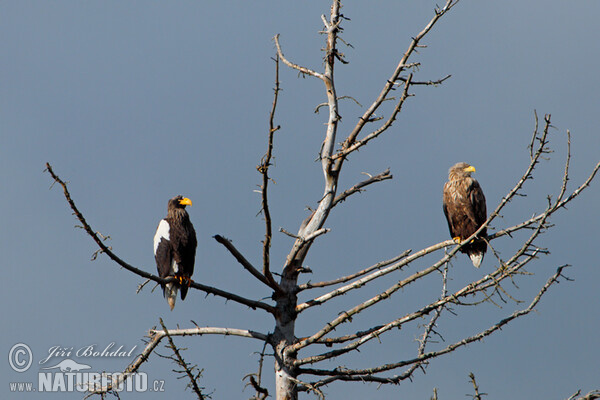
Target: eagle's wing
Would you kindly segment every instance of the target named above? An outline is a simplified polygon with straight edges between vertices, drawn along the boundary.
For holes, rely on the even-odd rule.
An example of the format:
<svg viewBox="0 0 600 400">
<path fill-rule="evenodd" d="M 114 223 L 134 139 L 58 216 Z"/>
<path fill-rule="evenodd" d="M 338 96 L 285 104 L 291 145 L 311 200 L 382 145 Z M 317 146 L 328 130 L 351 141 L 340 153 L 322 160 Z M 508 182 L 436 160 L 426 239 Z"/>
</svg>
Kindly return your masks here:
<svg viewBox="0 0 600 400">
<path fill-rule="evenodd" d="M 452 222 L 452 217 L 453 216 L 449 215 L 448 203 L 450 200 L 450 194 L 448 193 L 448 189 L 447 185 L 444 185 L 443 196 L 443 210 L 448 226 L 451 237 L 455 237 L 456 236 L 454 232 L 455 232 Z"/>
<path fill-rule="evenodd" d="M 180 249 L 179 248 L 180 256 L 185 259 L 185 263 L 180 264 L 183 269 L 180 273 L 188 278 L 192 276 L 194 271 L 195 257 L 196 250 L 197 244 L 196 234 L 193 226 L 190 221 L 187 227 L 187 237 L 188 237 L 186 245 Z M 185 285 L 181 287 L 180 295 L 182 300 L 184 300 L 186 296 L 189 288 Z"/>
<path fill-rule="evenodd" d="M 469 199 L 472 206 L 472 217 L 474 220 L 477 227 L 484 223 L 487 219 L 486 201 L 481 187 L 477 181 L 473 179 L 473 181 L 469 188 Z"/>
<path fill-rule="evenodd" d="M 157 266 L 157 270 L 160 277 L 164 278 L 172 274 L 171 267 L 172 269 L 172 261 L 173 255 L 170 240 L 170 227 L 167 220 L 163 219 L 159 224 L 154 239 L 154 253 Z"/>
</svg>

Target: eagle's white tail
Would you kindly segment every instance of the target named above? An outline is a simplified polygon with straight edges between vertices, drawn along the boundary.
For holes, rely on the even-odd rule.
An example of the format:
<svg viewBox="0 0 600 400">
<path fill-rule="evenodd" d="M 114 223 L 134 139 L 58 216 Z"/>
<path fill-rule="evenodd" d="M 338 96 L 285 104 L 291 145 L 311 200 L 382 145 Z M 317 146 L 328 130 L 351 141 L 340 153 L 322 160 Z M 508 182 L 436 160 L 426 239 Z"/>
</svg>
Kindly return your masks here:
<svg viewBox="0 0 600 400">
<path fill-rule="evenodd" d="M 469 253 L 469 256 L 473 264 L 476 268 L 479 268 L 484 257 L 484 253 L 483 252 L 479 252 L 477 253 Z"/>
<path fill-rule="evenodd" d="M 171 310 L 174 308 L 178 291 L 178 287 L 175 284 L 171 283 L 167 283 L 165 287 L 164 293 L 165 297 L 166 298 Z"/>
</svg>

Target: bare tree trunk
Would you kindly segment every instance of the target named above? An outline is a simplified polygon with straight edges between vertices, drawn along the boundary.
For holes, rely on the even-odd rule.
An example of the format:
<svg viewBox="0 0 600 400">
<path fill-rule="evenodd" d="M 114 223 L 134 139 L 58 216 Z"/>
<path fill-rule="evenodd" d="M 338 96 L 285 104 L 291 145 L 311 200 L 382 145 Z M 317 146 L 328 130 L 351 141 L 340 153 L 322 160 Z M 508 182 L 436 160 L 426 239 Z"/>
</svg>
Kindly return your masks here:
<svg viewBox="0 0 600 400">
<path fill-rule="evenodd" d="M 274 334 L 276 386 L 276 400 L 298 400 L 298 374 L 295 365 L 297 353 L 293 346 L 295 342 L 295 322 L 297 314 L 297 281 L 304 260 L 314 238 L 327 230 L 321 230 L 333 206 L 336 193 L 339 171 L 333 171 L 334 166 L 333 157 L 337 129 L 339 120 L 338 103 L 334 82 L 333 69 L 335 59 L 338 54 L 336 48 L 337 35 L 339 27 L 340 17 L 339 10 L 341 5 L 339 0 L 332 0 L 330 19 L 328 23 L 324 15 L 322 19 L 326 29 L 327 37 L 325 73 L 320 75 L 312 70 L 309 74 L 320 78 L 325 84 L 327 94 L 329 113 L 326 135 L 322 147 L 320 155 L 325 182 L 324 194 L 316 211 L 301 224 L 294 246 L 289 254 L 284 267 L 280 285 L 281 291 L 277 299 L 276 326 Z M 279 56 L 288 66 L 292 65 L 283 57 L 276 37 Z"/>
<path fill-rule="evenodd" d="M 295 342 L 295 322 L 297 313 L 295 309 L 297 302 L 296 290 L 298 274 L 291 272 L 282 277 L 280 285 L 282 292 L 281 296 L 277 299 L 276 314 L 276 326 L 273 335 L 273 345 L 275 352 L 275 356 L 276 400 L 298 400 L 297 373 L 293 365 L 296 360 L 296 352 L 290 352 L 289 350 Z"/>
</svg>

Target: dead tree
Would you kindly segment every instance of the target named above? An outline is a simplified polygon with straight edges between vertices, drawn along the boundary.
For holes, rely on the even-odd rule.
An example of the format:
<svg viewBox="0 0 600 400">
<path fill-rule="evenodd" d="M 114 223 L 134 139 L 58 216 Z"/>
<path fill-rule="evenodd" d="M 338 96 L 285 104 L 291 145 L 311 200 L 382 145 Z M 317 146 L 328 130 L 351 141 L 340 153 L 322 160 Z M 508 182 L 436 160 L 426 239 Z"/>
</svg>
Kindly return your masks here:
<svg viewBox="0 0 600 400">
<path fill-rule="evenodd" d="M 276 50 L 275 62 L 276 68 L 274 97 L 270 114 L 266 153 L 257 168 L 262 180 L 260 193 L 265 232 L 262 242 L 262 264 L 260 268 L 248 259 L 225 237 L 216 234 L 215 240 L 226 248 L 245 270 L 264 285 L 264 291 L 254 297 L 267 299 L 259 301 L 197 282 L 190 283 L 193 289 L 245 305 L 253 312 L 265 312 L 272 316 L 273 325 L 264 327 L 263 332 L 231 327 L 191 327 L 183 329 L 168 329 L 164 326 L 150 330 L 147 346 L 117 380 L 103 387 L 90 389 L 90 394 L 104 394 L 110 392 L 144 363 L 163 339 L 167 338 L 178 362 L 183 368 L 199 398 L 203 396 L 196 382 L 197 376 L 183 359 L 171 339 L 178 336 L 233 335 L 253 339 L 261 355 L 257 374 L 248 375 L 249 383 L 256 391 L 255 398 L 264 399 L 274 391 L 276 400 L 297 399 L 300 392 L 310 392 L 324 399 L 321 387 L 340 381 L 375 382 L 381 384 L 397 384 L 412 377 L 416 371 L 439 357 L 493 334 L 514 320 L 530 313 L 553 284 L 562 279 L 567 265 L 558 266 L 537 293 L 531 293 L 528 304 L 484 329 L 450 343 L 434 343 L 431 338 L 441 331 L 438 321 L 441 315 L 462 307 L 508 301 L 517 289 L 509 285 L 515 277 L 528 274 L 527 268 L 549 251 L 537 244 L 540 234 L 551 228 L 550 218 L 578 196 L 592 181 L 600 167 L 597 163 L 588 178 L 573 189 L 568 188 L 570 159 L 569 140 L 563 176 L 557 181 L 557 194 L 538 210 L 509 227 L 496 220 L 515 197 L 521 195 L 541 160 L 550 153 L 549 141 L 550 115 L 546 115 L 539 127 L 537 116 L 525 168 L 513 187 L 493 209 L 480 231 L 494 220 L 500 227 L 486 238 L 496 263 L 494 270 L 454 291 L 448 290 L 449 264 L 465 244 L 477 234 L 457 245 L 452 239 L 432 244 L 418 251 L 398 249 L 399 256 L 376 263 L 357 272 L 326 281 L 306 281 L 303 274 L 311 272 L 313 279 L 319 277 L 319 270 L 312 271 L 304 263 L 313 243 L 330 231 L 327 225 L 329 215 L 348 198 L 375 183 L 393 179 L 389 170 L 373 175 L 349 188 L 338 187 L 343 167 L 350 156 L 389 130 L 417 86 L 439 85 L 447 79 L 422 80 L 416 79 L 418 63 L 411 61 L 422 40 L 459 1 L 448 0 L 442 7 L 435 9 L 431 19 L 412 39 L 376 97 L 349 131 L 340 133 L 338 127 L 340 116 L 334 66 L 347 63 L 338 47 L 344 43 L 340 36 L 346 19 L 341 12 L 341 0 L 332 0 L 329 15 L 322 18 L 325 41 L 323 70 L 319 71 L 297 64 L 285 55 L 278 34 L 274 39 Z M 285 260 L 272 261 L 270 256 L 273 231 L 268 196 L 275 135 L 279 128 L 275 121 L 278 100 L 280 63 L 303 75 L 322 82 L 328 102 L 318 107 L 328 109 L 328 119 L 319 152 L 323 176 L 323 193 L 313 196 L 316 206 L 307 218 L 300 222 L 296 233 L 280 230 L 294 241 Z M 408 326 L 421 329 L 414 353 L 409 357 L 391 359 L 381 365 L 362 365 L 350 368 L 344 366 L 344 358 L 372 341 L 403 334 Z M 436 274 L 440 275 L 438 296 L 422 300 L 421 306 L 369 326 L 354 325 L 353 318 L 372 311 L 379 303 L 401 299 L 400 290 Z M 347 304 L 343 313 L 330 308 L 328 321 L 307 336 L 297 337 L 296 321 L 300 314 L 309 313 L 317 306 L 326 307 L 332 299 L 358 290 L 373 281 L 386 282 L 387 288 L 373 296 L 366 296 L 355 304 Z M 47 163 L 48 174 L 62 187 L 66 200 L 85 231 L 95 242 L 99 249 L 118 265 L 148 280 L 164 284 L 175 278 L 161 278 L 149 272 L 154 267 L 137 268 L 117 256 L 88 222 L 71 197 L 65 183 Z M 275 382 L 269 383 L 261 379 L 266 348 L 273 352 L 274 360 Z M 514 248 L 510 257 L 500 256 L 493 248 L 497 240 L 507 242 Z M 340 364 L 335 368 L 325 367 L 333 358 Z M 524 239 L 516 239 L 513 233 L 528 232 Z M 434 262 L 422 266 L 427 257 L 436 257 Z M 338 334 L 342 329 L 351 330 L 349 334 Z M 299 294 L 311 300 L 299 301 Z M 428 323 L 418 325 L 427 316 Z"/>
</svg>

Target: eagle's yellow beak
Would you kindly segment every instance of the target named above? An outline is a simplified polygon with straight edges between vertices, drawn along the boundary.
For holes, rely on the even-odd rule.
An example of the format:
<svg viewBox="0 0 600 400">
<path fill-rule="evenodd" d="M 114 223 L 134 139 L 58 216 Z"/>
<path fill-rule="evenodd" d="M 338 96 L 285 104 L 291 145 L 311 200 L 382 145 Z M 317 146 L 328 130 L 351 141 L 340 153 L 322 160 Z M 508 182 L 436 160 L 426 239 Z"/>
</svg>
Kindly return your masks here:
<svg viewBox="0 0 600 400">
<path fill-rule="evenodd" d="M 470 166 L 466 168 L 463 170 L 466 172 L 476 172 L 476 170 L 474 166 Z"/>
<path fill-rule="evenodd" d="M 184 198 L 179 201 L 180 206 L 181 205 L 187 205 L 192 206 L 192 201 L 188 198 Z"/>
</svg>

